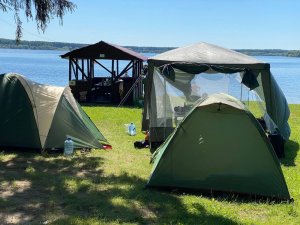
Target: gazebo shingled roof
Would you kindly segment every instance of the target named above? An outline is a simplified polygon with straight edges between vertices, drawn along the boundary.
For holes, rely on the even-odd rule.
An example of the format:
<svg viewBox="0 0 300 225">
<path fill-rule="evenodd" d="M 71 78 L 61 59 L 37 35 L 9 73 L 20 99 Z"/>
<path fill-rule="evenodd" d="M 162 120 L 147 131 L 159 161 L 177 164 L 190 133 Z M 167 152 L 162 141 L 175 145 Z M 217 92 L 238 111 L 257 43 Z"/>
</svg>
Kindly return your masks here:
<svg viewBox="0 0 300 225">
<path fill-rule="evenodd" d="M 147 59 L 148 58 L 138 53 L 126 48 L 113 44 L 102 41 L 100 41 L 100 42 L 80 48 L 69 52 L 63 55 L 60 56 L 63 58 L 84 58 L 103 59 L 107 59 L 114 60 L 112 59 L 125 60 L 139 60 L 146 61 Z"/>
</svg>

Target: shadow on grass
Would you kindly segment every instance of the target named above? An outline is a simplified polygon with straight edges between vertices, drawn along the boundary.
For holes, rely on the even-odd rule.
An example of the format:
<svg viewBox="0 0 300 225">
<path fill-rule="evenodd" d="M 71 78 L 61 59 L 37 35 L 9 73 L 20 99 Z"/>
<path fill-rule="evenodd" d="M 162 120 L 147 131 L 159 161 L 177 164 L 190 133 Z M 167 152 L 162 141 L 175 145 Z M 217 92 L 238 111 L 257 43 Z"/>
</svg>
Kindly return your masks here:
<svg viewBox="0 0 300 225">
<path fill-rule="evenodd" d="M 197 196 L 211 200 L 212 199 L 214 199 L 220 202 L 224 202 L 231 203 L 231 202 L 238 203 L 247 203 L 268 204 L 272 205 L 277 204 L 289 204 L 293 202 L 295 200 L 291 199 L 289 200 L 285 199 L 281 199 L 263 196 L 256 195 L 252 194 L 241 193 L 211 190 L 204 189 L 202 190 L 198 190 L 185 188 L 159 187 L 148 187 L 153 190 L 167 193 L 171 193 L 179 196 L 180 195 L 193 195 Z"/>
<path fill-rule="evenodd" d="M 281 163 L 286 166 L 296 166 L 295 161 L 297 155 L 299 150 L 299 143 L 291 140 L 290 140 L 286 142 L 285 147 L 285 157 L 281 159 L 280 160 Z"/>
<path fill-rule="evenodd" d="M 166 224 L 172 224 L 176 223 L 185 224 L 236 224 L 236 222 L 220 215 L 209 213 L 201 203 L 194 203 L 189 209 L 181 202 L 180 197 L 171 193 L 159 192 L 143 188 L 147 180 L 125 173 L 118 175 L 105 175 L 102 170 L 104 161 L 101 157 L 83 156 L 77 156 L 72 158 L 54 157 L 37 157 L 32 153 L 24 154 L 19 153 L 12 157 L 0 161 L 0 208 L 5 209 L 0 212 L 0 221 L 8 223 L 12 220 L 17 223 L 40 223 L 46 220 L 52 224 L 90 224 L 99 222 L 106 223 L 126 223 L 149 224 L 153 223 Z"/>
</svg>

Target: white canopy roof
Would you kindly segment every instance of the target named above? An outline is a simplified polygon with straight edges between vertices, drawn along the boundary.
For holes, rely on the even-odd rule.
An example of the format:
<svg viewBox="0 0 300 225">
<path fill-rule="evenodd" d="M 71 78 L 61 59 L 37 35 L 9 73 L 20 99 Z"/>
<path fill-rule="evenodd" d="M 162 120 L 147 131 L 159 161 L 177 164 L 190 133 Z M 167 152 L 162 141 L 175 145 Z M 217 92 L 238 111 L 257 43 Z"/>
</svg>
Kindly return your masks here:
<svg viewBox="0 0 300 225">
<path fill-rule="evenodd" d="M 257 59 L 235 51 L 211 44 L 205 43 L 206 42 L 202 42 L 183 47 L 178 48 L 155 56 L 150 58 L 149 60 L 158 61 L 181 62 L 211 64 L 222 64 L 220 65 L 229 64 L 231 65 L 236 64 L 240 65 L 251 64 L 266 64 L 265 62 L 257 60 Z"/>
</svg>

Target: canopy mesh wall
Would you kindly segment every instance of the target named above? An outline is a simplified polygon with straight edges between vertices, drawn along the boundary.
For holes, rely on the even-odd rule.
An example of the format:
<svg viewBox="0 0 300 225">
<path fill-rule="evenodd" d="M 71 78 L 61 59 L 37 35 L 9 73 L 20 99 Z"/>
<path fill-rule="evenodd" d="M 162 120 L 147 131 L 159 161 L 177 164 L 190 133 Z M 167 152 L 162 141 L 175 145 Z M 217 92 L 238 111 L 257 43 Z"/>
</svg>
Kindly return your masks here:
<svg viewBox="0 0 300 225">
<path fill-rule="evenodd" d="M 267 122 L 268 129 L 272 132 L 275 132 L 277 128 L 275 124 L 267 113 L 263 93 L 258 86 L 252 90 L 242 83 L 243 79 L 242 74 L 238 73 L 228 74 L 221 74 L 211 70 L 209 72 L 211 73 L 189 74 L 177 69 L 174 70 L 174 80 L 160 72 L 159 68 L 155 68 L 153 74 L 152 92 L 151 93 L 150 127 L 155 127 L 156 129 L 152 130 L 152 139 L 156 140 L 157 138 L 162 137 L 164 141 L 170 133 L 194 106 L 200 101 L 210 95 L 217 93 L 224 93 L 229 94 L 239 99 L 244 102 L 257 118 L 264 117 Z M 261 74 L 258 74 L 257 82 L 261 82 Z"/>
</svg>

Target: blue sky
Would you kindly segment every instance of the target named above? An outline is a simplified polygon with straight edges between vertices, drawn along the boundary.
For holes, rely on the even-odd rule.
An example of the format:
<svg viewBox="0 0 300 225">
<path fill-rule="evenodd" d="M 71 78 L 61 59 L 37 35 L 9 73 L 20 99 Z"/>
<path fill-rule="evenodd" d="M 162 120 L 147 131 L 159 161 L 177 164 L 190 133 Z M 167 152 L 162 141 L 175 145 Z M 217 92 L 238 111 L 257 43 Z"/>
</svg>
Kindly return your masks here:
<svg viewBox="0 0 300 225">
<path fill-rule="evenodd" d="M 154 46 L 182 46 L 202 41 L 215 44 L 234 49 L 251 48 L 268 49 L 272 48 L 283 49 L 300 49 L 300 1 L 296 0 L 191 0 L 80 0 L 73 0 L 77 7 L 74 13 L 65 15 L 63 26 L 59 25 L 58 20 L 52 20 L 44 34 L 36 30 L 36 26 L 34 22 L 23 20 L 24 40 L 61 41 L 59 42 L 93 43 L 102 40 L 121 45 Z M 13 14 L 0 12 L 0 38 L 14 38 L 15 30 Z"/>
</svg>

